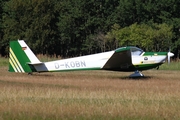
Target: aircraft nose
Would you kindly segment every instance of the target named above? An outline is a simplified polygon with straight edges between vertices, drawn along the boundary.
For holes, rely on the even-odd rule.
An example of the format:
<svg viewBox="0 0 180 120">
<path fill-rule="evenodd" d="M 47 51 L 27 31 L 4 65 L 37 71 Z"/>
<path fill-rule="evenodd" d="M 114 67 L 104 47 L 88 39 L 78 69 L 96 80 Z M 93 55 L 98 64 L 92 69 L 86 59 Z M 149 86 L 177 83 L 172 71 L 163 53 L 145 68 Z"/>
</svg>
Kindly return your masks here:
<svg viewBox="0 0 180 120">
<path fill-rule="evenodd" d="M 168 52 L 168 56 L 171 57 L 175 56 L 174 55 L 172 52 Z"/>
</svg>

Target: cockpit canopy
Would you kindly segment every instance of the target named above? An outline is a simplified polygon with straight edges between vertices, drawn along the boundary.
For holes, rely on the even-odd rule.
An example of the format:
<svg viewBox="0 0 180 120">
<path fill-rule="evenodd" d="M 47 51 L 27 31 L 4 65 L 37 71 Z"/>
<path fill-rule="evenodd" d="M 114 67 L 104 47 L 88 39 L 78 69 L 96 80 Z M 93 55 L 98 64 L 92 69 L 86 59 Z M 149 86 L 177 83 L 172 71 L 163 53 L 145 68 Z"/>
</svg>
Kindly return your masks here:
<svg viewBox="0 0 180 120">
<path fill-rule="evenodd" d="M 140 56 L 144 51 L 141 49 L 137 47 L 132 46 L 129 46 L 125 47 L 121 47 L 115 50 L 116 52 L 120 52 L 130 50 L 131 54 L 131 55 L 136 56 Z"/>
<path fill-rule="evenodd" d="M 135 47 L 130 47 L 131 55 L 136 56 L 137 56 L 141 55 L 144 51 L 142 49 Z"/>
</svg>

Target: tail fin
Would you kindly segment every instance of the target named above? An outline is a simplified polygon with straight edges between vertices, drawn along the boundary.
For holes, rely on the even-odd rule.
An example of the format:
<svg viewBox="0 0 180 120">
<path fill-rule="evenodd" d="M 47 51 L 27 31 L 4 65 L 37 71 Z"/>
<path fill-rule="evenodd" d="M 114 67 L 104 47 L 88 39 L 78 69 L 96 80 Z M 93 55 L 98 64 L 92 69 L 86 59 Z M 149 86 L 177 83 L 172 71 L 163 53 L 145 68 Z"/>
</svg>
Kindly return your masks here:
<svg viewBox="0 0 180 120">
<path fill-rule="evenodd" d="M 26 73 L 32 72 L 36 72 L 36 69 L 32 66 L 28 64 L 32 63 L 40 63 L 40 61 L 39 60 L 31 50 L 24 41 L 25 40 L 18 40 L 16 41 L 10 41 L 9 56 L 9 71 L 12 72 L 28 72 Z"/>
</svg>

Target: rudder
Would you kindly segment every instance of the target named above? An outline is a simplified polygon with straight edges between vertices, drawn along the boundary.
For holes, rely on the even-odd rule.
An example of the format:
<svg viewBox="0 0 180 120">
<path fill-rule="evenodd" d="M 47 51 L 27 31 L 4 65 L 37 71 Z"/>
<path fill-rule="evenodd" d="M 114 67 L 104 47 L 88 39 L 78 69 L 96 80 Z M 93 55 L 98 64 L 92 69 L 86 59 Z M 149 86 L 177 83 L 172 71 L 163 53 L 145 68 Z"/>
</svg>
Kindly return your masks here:
<svg viewBox="0 0 180 120">
<path fill-rule="evenodd" d="M 34 67 L 28 64 L 29 63 L 36 63 L 40 62 L 39 60 L 27 45 L 24 41 L 25 40 L 19 40 L 15 41 L 10 41 L 9 54 L 9 71 L 12 72 L 26 72 L 28 73 L 32 72 L 36 72 L 35 68 L 32 68 Z"/>
</svg>

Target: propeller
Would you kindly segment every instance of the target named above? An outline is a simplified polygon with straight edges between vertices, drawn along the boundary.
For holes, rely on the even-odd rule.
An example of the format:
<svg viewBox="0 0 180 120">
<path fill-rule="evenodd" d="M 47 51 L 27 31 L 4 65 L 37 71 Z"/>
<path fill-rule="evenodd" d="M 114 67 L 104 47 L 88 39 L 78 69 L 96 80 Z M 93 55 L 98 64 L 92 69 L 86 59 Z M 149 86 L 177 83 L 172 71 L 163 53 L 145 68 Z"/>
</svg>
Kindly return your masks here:
<svg viewBox="0 0 180 120">
<path fill-rule="evenodd" d="M 167 55 L 168 57 L 168 64 L 170 64 L 170 57 L 173 57 L 175 55 L 173 53 L 169 51 Z"/>
</svg>

